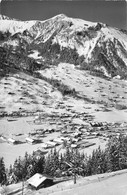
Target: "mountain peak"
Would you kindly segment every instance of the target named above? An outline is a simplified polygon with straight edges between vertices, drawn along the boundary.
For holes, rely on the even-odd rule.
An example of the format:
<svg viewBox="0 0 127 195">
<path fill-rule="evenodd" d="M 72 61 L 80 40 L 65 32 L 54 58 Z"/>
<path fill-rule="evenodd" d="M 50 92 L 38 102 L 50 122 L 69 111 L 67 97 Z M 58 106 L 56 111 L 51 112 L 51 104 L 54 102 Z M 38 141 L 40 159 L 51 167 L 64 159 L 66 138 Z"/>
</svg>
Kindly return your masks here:
<svg viewBox="0 0 127 195">
<path fill-rule="evenodd" d="M 48 20 L 52 19 L 56 19 L 61 20 L 68 18 L 68 16 L 64 14 L 59 14 L 49 19 Z"/>
<path fill-rule="evenodd" d="M 62 13 L 63 14 L 59 14 L 54 17 L 58 17 L 63 18 L 68 17 L 68 16 Z"/>
<path fill-rule="evenodd" d="M 8 17 L 8 16 L 0 14 L 0 20 L 16 20 L 18 19 Z"/>
</svg>

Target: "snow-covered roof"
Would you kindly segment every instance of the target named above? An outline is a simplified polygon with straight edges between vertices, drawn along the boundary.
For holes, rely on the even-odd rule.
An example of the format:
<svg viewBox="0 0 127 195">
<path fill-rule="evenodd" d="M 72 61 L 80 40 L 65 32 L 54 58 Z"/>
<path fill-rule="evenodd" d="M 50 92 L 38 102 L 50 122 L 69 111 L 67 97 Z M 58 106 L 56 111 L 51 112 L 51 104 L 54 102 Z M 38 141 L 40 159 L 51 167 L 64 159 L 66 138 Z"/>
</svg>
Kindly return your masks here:
<svg viewBox="0 0 127 195">
<path fill-rule="evenodd" d="M 43 148 L 45 148 L 49 145 L 46 143 L 42 143 L 41 146 Z"/>
<path fill-rule="evenodd" d="M 46 179 L 50 179 L 52 178 L 49 178 L 38 173 L 37 173 L 34 175 L 29 179 L 27 181 L 29 184 L 37 188 L 40 184 L 42 184 Z M 52 180 L 53 180 L 54 179 L 52 179 Z"/>
<path fill-rule="evenodd" d="M 47 145 L 56 146 L 56 143 L 51 141 L 46 142 Z"/>
<path fill-rule="evenodd" d="M 71 145 L 72 148 L 76 148 L 78 146 L 75 144 L 71 144 Z"/>
<path fill-rule="evenodd" d="M 60 138 L 56 138 L 55 137 L 54 142 L 59 143 L 63 143 L 63 140 Z"/>
<path fill-rule="evenodd" d="M 26 141 L 32 142 L 36 141 L 33 139 L 28 137 L 27 136 Z"/>
<path fill-rule="evenodd" d="M 17 141 L 12 138 L 9 138 L 8 141 L 13 143 Z"/>
</svg>

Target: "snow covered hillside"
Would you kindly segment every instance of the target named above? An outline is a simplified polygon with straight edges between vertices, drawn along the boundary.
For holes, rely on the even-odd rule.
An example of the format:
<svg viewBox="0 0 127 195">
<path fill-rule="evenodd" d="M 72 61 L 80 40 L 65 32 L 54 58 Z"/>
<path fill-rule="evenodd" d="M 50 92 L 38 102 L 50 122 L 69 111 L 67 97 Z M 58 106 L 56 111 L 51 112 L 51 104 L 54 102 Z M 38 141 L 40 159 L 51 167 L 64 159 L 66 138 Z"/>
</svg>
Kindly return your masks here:
<svg viewBox="0 0 127 195">
<path fill-rule="evenodd" d="M 43 188 L 37 191 L 32 191 L 31 189 L 27 189 L 25 184 L 24 194 L 31 195 L 45 194 L 54 195 L 85 195 L 83 194 L 92 195 L 125 195 L 127 191 L 127 187 L 126 183 L 127 177 L 127 171 L 125 168 L 125 170 L 102 174 L 95 175 L 83 178 L 78 178 L 77 180 L 77 184 L 73 184 L 73 181 L 71 180 L 61 182 L 52 186 L 48 188 Z M 21 194 L 22 190 L 22 183 L 20 183 L 16 184 L 10 185 L 6 187 L 6 191 L 8 192 L 8 191 L 15 194 Z M 5 191 L 4 190 L 1 186 L 0 191 L 1 192 Z"/>
<path fill-rule="evenodd" d="M 21 21 L 1 15 L 0 18 L 0 76 L 1 78 L 0 83 L 2 91 L 0 98 L 1 108 L 2 111 L 15 111 L 28 109 L 29 110 L 43 109 L 41 104 L 43 101 L 43 94 L 48 93 L 41 91 L 42 86 L 46 83 L 50 91 L 56 91 L 56 95 L 48 94 L 51 99 L 56 97 L 53 101 L 66 95 L 86 101 L 90 103 L 96 103 L 108 105 L 114 108 L 126 109 L 127 98 L 126 85 L 125 79 L 127 78 L 127 31 L 114 28 L 98 22 L 90 22 L 80 19 L 70 18 L 63 14 L 61 14 L 44 21 L 38 21 L 34 20 L 30 21 Z M 29 91 L 29 94 L 23 94 L 23 90 Z M 34 84 L 30 78 L 31 77 L 37 81 Z M 23 82 L 27 83 L 23 86 Z M 40 93 L 36 93 L 39 89 Z M 16 76 L 18 73 L 19 77 Z"/>
</svg>

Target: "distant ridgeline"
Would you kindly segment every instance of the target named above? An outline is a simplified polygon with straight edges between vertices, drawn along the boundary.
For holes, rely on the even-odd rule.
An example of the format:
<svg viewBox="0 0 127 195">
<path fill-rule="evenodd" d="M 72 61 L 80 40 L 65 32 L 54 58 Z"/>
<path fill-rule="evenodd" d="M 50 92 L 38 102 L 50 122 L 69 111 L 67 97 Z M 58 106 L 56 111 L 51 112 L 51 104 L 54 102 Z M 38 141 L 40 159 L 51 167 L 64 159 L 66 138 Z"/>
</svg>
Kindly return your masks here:
<svg viewBox="0 0 127 195">
<path fill-rule="evenodd" d="M 61 62 L 66 62 L 72 64 L 78 65 L 78 68 L 85 70 L 89 70 L 91 74 L 98 76 L 109 77 L 113 77 L 120 74 L 120 78 L 126 78 L 127 74 L 127 34 L 126 30 L 120 30 L 110 27 L 105 24 L 88 22 L 83 20 L 70 18 L 62 14 L 45 21 L 18 21 L 14 19 L 13 20 L 8 17 L 0 17 L 0 61 L 1 75 L 8 74 L 9 70 L 13 72 L 13 68 L 32 73 L 37 70 L 46 68 L 50 65 L 56 65 Z M 39 53 L 38 58 L 33 57 L 29 56 L 36 51 Z"/>
</svg>

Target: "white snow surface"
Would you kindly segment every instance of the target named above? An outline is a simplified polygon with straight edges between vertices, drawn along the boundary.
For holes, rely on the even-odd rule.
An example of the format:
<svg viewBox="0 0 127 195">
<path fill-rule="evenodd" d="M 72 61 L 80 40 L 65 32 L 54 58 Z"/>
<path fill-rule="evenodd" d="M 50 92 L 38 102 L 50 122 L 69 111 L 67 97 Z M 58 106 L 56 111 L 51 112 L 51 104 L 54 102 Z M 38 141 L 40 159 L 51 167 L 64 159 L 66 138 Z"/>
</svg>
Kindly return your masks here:
<svg viewBox="0 0 127 195">
<path fill-rule="evenodd" d="M 22 32 L 27 29 L 28 31 L 35 23 L 35 21 L 24 21 L 26 22 L 21 21 L 9 20 L 0 20 L 0 31 L 5 32 L 9 31 L 10 33 L 14 34 L 18 32 Z"/>
<path fill-rule="evenodd" d="M 95 22 L 91 22 L 81 19 L 71 18 L 67 17 L 63 19 L 63 20 L 67 21 L 71 21 L 74 25 L 73 24 L 71 28 L 74 30 L 82 30 L 84 27 L 87 28 L 91 26 L 95 26 L 98 24 Z"/>
<path fill-rule="evenodd" d="M 107 28 L 102 28 L 102 32 L 103 32 L 105 36 L 105 40 L 108 40 L 109 39 L 113 41 L 114 39 L 115 38 L 120 41 L 120 42 L 124 48 L 126 48 L 127 51 L 127 35 L 121 32 L 117 29 L 110 27 Z"/>
</svg>

